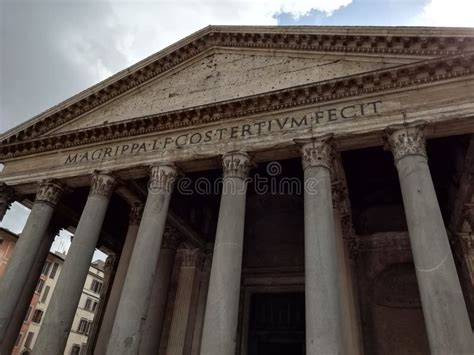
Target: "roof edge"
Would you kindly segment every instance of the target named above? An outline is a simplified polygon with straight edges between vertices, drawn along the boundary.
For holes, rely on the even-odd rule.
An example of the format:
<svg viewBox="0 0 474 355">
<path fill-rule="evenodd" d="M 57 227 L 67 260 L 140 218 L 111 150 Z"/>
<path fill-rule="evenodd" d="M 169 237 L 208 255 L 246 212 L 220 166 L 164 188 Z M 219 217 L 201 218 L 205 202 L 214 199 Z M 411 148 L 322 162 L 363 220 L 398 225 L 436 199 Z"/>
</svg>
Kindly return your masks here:
<svg viewBox="0 0 474 355">
<path fill-rule="evenodd" d="M 4 141 L 51 116 L 69 108 L 73 105 L 96 94 L 101 90 L 105 89 L 163 58 L 177 52 L 182 48 L 212 33 L 224 33 L 248 35 L 252 34 L 302 35 L 353 36 L 370 36 L 375 38 L 404 36 L 441 38 L 448 37 L 474 38 L 474 28 L 450 27 L 401 27 L 379 26 L 217 26 L 209 25 L 195 32 L 130 66 L 106 79 L 76 94 L 43 112 L 0 134 L 0 141 Z"/>
</svg>

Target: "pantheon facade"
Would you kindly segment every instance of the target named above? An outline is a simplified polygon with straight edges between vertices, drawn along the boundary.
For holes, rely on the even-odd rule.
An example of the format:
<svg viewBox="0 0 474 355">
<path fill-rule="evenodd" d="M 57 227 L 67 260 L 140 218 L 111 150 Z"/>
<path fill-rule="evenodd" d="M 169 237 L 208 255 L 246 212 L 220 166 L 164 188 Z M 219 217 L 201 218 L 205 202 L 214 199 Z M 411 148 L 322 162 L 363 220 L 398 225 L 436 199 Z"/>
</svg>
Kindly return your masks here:
<svg viewBox="0 0 474 355">
<path fill-rule="evenodd" d="M 458 28 L 362 27 L 244 27 L 208 26 L 1 135 L 0 218 L 15 200 L 32 209 L 0 284 L 0 354 L 11 352 L 53 238 L 61 228 L 75 234 L 32 352 L 36 355 L 62 355 L 95 248 L 109 254 L 106 282 L 85 353 L 102 355 L 133 354 L 270 355 L 329 354 L 473 354 L 474 283 L 474 30 Z"/>
</svg>

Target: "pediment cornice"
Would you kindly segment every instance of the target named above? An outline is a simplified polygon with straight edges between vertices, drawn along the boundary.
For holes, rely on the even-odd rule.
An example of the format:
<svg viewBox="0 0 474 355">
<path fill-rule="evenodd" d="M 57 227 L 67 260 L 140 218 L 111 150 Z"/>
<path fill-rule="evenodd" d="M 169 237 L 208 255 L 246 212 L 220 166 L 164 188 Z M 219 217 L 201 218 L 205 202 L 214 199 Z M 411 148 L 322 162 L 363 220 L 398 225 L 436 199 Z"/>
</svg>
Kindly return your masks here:
<svg viewBox="0 0 474 355">
<path fill-rule="evenodd" d="M 341 99 L 391 91 L 435 83 L 472 75 L 474 71 L 474 52 L 422 61 L 415 63 L 318 82 L 232 100 L 130 119 L 124 121 L 42 137 L 32 138 L 24 141 L 1 144 L 0 158 L 4 159 L 91 144 L 186 127 L 192 127 L 208 123 L 214 123 L 264 113 L 270 113 L 281 110 L 325 103 Z"/>
<path fill-rule="evenodd" d="M 34 139 L 85 114 L 189 60 L 207 50 L 214 48 L 236 48 L 303 51 L 308 52 L 349 53 L 361 55 L 375 55 L 408 56 L 423 59 L 436 57 L 457 55 L 474 48 L 474 31 L 467 29 L 406 28 L 369 27 L 272 27 L 209 26 L 104 81 L 5 133 L 2 138 L 2 144 L 10 144 Z"/>
</svg>

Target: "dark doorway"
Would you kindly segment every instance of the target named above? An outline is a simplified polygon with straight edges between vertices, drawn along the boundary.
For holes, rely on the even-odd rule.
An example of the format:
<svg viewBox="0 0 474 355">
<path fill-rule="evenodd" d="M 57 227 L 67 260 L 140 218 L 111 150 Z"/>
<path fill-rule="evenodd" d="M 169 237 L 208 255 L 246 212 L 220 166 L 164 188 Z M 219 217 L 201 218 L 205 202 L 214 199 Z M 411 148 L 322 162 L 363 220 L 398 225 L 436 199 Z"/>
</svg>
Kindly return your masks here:
<svg viewBox="0 0 474 355">
<path fill-rule="evenodd" d="M 250 309 L 250 320 L 248 338 L 248 355 L 305 355 L 305 317 L 304 292 L 298 292 L 296 293 L 257 293 L 252 295 Z"/>
</svg>

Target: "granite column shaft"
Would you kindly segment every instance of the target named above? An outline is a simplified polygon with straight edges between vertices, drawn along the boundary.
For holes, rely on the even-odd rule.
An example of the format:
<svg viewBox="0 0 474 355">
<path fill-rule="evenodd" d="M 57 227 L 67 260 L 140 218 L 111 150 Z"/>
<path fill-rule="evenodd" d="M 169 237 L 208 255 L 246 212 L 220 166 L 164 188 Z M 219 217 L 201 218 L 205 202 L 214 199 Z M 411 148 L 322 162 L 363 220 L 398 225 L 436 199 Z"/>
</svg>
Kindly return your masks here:
<svg viewBox="0 0 474 355">
<path fill-rule="evenodd" d="M 43 242 L 44 238 L 47 238 L 47 230 L 53 215 L 56 206 L 63 190 L 62 186 L 55 181 L 47 180 L 39 184 L 35 201 L 29 215 L 25 226 L 17 241 L 13 254 L 8 263 L 5 271 L 0 281 L 0 343 L 3 343 L 8 327 L 29 276 L 35 263 L 36 258 Z"/>
<path fill-rule="evenodd" d="M 201 266 L 203 259 L 203 255 L 199 249 L 181 249 L 180 252 L 182 261 L 178 281 L 178 285 L 175 300 L 166 355 L 189 355 L 191 351 L 193 333 L 194 329 L 199 285 L 199 275 Z"/>
<path fill-rule="evenodd" d="M 106 354 L 115 355 L 138 354 L 143 326 L 148 308 L 153 285 L 154 275 L 157 265 L 173 187 L 177 176 L 177 172 L 174 166 L 152 166 L 147 199 L 131 258 L 109 341 Z"/>
<path fill-rule="evenodd" d="M 33 354 L 59 355 L 63 353 L 74 318 L 97 243 L 101 232 L 102 226 L 116 180 L 112 175 L 101 172 L 95 172 L 92 177 L 90 192 L 81 216 L 56 286 L 52 295 L 38 335 L 38 339 L 33 350 Z"/>
<path fill-rule="evenodd" d="M 35 291 L 45 263 L 47 259 L 53 241 L 58 232 L 58 227 L 50 226 L 41 242 L 40 247 L 36 256 L 35 261 L 31 269 L 21 295 L 18 300 L 16 308 L 8 326 L 8 328 L 3 340 L 0 345 L 0 354 L 10 354 L 13 349 L 28 310 Z"/>
<path fill-rule="evenodd" d="M 168 226 L 165 230 L 163 240 L 155 273 L 151 295 L 145 322 L 143 326 L 142 335 L 139 354 L 148 355 L 155 355 L 159 350 L 162 331 L 165 318 L 169 289 L 173 268 L 175 261 L 176 249 L 180 241 L 179 232 L 174 228 Z"/>
<path fill-rule="evenodd" d="M 224 175 L 223 184 L 214 249 L 203 330 L 201 349 L 201 355 L 234 355 L 236 346 L 238 315 L 240 292 L 243 245 L 246 197 L 246 180 L 250 166 L 250 161 L 247 154 L 239 152 L 223 155 L 223 165 Z"/>
<path fill-rule="evenodd" d="M 210 273 L 210 268 L 212 260 L 212 254 L 208 253 L 205 258 L 203 266 L 203 269 L 200 274 L 199 293 L 197 302 L 196 317 L 193 339 L 192 344 L 191 354 L 199 354 L 202 339 L 203 325 L 206 307 L 206 302 L 208 293 Z"/>
<path fill-rule="evenodd" d="M 428 164 L 425 146 L 424 124 L 416 123 L 403 126 L 392 126 L 387 129 L 388 141 L 393 154 L 398 172 L 413 256 L 427 332 L 431 353 L 435 355 L 460 354 L 474 354 L 474 347 L 473 334 L 449 242 L 430 172 Z"/>
<path fill-rule="evenodd" d="M 100 355 L 105 353 L 115 317 L 123 286 L 134 247 L 143 210 L 143 205 L 135 205 L 130 208 L 129 224 L 124 244 L 122 250 L 110 293 L 105 312 L 100 328 L 96 345 L 94 350 L 94 354 Z"/>
<path fill-rule="evenodd" d="M 334 220 L 331 181 L 331 171 L 333 160 L 333 149 L 330 136 L 322 136 L 301 144 L 301 150 L 304 173 L 305 270 L 306 351 L 309 354 L 345 354 L 344 344 L 348 344 L 343 332 L 342 298 L 340 294 L 340 264 L 336 239 L 341 236 L 337 234 Z"/>
</svg>

